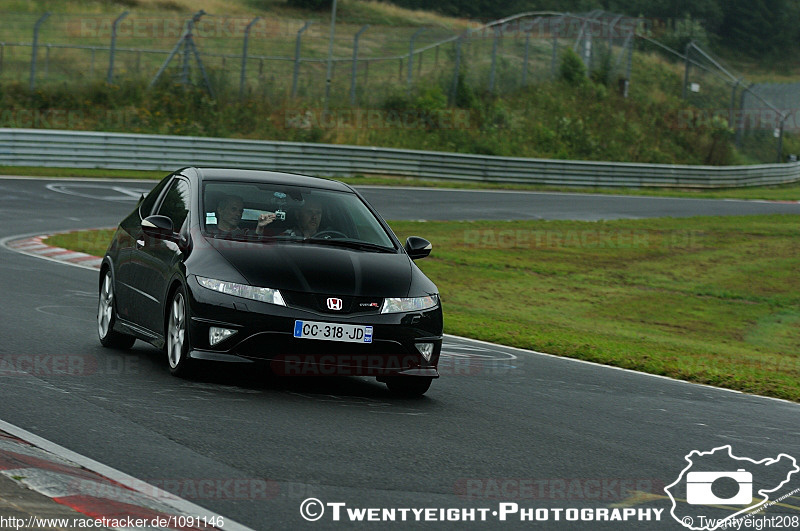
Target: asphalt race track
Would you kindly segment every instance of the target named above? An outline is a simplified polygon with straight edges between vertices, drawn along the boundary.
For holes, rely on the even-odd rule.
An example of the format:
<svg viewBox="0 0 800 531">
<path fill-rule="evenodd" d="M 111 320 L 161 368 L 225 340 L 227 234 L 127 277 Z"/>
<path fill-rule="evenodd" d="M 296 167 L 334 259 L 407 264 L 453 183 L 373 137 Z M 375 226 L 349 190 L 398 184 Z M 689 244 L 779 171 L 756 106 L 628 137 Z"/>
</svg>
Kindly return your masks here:
<svg viewBox="0 0 800 531">
<path fill-rule="evenodd" d="M 125 353 L 100 347 L 95 328 L 97 273 L 11 252 L 0 245 L 0 339 L 0 419 L 159 487 L 255 529 L 343 527 L 347 523 L 331 521 L 331 507 L 318 522 L 308 523 L 300 517 L 300 504 L 308 498 L 345 504 L 349 508 L 488 508 L 487 523 L 467 525 L 505 529 L 540 527 L 546 522 L 520 522 L 516 512 L 502 523 L 492 514 L 502 502 L 515 502 L 522 508 L 609 508 L 662 509 L 661 522 L 561 522 L 563 529 L 683 529 L 669 514 L 672 505 L 662 488 L 679 478 L 689 452 L 731 445 L 735 454 L 759 460 L 785 454 L 800 456 L 800 405 L 454 338 L 446 341 L 441 377 L 422 400 L 392 398 L 383 384 L 364 378 L 280 378 L 236 367 L 211 367 L 190 381 L 171 377 L 163 354 L 140 341 Z M 472 192 L 368 188 L 363 192 L 387 219 L 602 219 L 665 216 L 800 213 L 800 204 L 618 197 L 560 194 Z M 72 229 L 113 226 L 133 208 L 136 196 L 153 182 L 60 181 L 0 179 L 0 239 Z M 785 499 L 780 513 L 800 517 L 800 499 Z M 38 361 L 33 370 L 14 371 L 14 362 L 25 356 Z M 453 528 L 464 523 L 438 522 L 414 526 Z M 213 479 L 218 488 L 197 488 Z M 551 512 L 546 527 L 557 527 Z M 796 473 L 789 486 L 800 486 Z"/>
</svg>

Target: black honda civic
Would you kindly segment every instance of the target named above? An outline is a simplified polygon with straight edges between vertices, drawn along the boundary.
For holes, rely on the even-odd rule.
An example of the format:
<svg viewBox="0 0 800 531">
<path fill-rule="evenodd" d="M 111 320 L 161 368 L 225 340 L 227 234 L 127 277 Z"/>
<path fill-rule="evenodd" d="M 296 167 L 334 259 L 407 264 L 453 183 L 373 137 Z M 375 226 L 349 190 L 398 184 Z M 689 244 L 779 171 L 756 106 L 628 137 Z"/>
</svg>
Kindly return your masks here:
<svg viewBox="0 0 800 531">
<path fill-rule="evenodd" d="M 202 360 L 244 363 L 267 362 L 274 373 L 285 375 L 332 375 L 375 376 L 397 394 L 422 395 L 438 375 L 437 366 L 442 344 L 443 318 L 437 287 L 412 262 L 430 255 L 431 243 L 413 235 L 402 245 L 387 224 L 356 190 L 339 181 L 266 171 L 187 167 L 166 176 L 121 223 L 102 261 L 99 284 L 98 331 L 101 343 L 108 348 L 130 348 L 137 338 L 164 349 L 171 373 L 182 376 Z"/>
</svg>

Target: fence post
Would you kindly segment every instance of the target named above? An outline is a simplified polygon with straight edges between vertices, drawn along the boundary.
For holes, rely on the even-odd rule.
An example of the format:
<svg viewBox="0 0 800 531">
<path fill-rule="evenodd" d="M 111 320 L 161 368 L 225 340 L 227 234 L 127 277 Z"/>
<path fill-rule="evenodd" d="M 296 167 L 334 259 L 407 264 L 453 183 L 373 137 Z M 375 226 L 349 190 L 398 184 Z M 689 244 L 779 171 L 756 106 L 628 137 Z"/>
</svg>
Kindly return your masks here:
<svg viewBox="0 0 800 531">
<path fill-rule="evenodd" d="M 789 113 L 782 113 L 779 129 L 778 143 L 777 152 L 777 163 L 782 163 L 783 158 L 782 154 L 783 148 L 783 139 L 785 122 L 789 115 Z"/>
<path fill-rule="evenodd" d="M 460 75 L 461 48 L 464 37 L 469 31 L 468 28 L 462 35 L 460 35 L 456 41 L 456 48 L 455 63 L 452 84 L 451 82 L 450 100 L 449 105 L 453 106 L 456 102 L 457 91 L 459 75 Z"/>
<path fill-rule="evenodd" d="M 296 97 L 300 62 L 300 51 L 302 34 L 308 27 L 312 22 L 308 20 L 304 25 L 297 33 L 295 51 L 295 55 L 293 77 L 291 95 L 292 99 Z"/>
<path fill-rule="evenodd" d="M 729 119 L 730 117 L 729 126 L 733 126 L 734 125 L 730 122 L 735 120 L 736 106 L 736 95 L 738 87 L 741 82 L 738 78 L 732 89 Z"/>
<path fill-rule="evenodd" d="M 635 46 L 635 30 L 632 30 L 630 36 L 630 41 L 629 41 L 626 70 L 626 75 L 625 79 L 628 81 L 626 83 L 624 97 L 627 98 L 631 80 L 632 72 L 633 53 Z"/>
<path fill-rule="evenodd" d="M 252 27 L 261 17 L 256 17 L 245 27 L 244 37 L 241 69 L 240 76 L 239 99 L 243 98 L 246 73 L 246 66 L 248 51 L 249 34 Z"/>
<path fill-rule="evenodd" d="M 107 83 L 110 84 L 113 82 L 113 75 L 115 55 L 116 44 L 118 25 L 129 13 L 126 11 L 119 16 L 115 19 L 112 25 L 112 31 L 111 38 L 109 62 L 109 66 L 107 76 Z"/>
<path fill-rule="evenodd" d="M 337 0 L 333 0 L 331 11 L 331 23 L 328 53 L 326 79 L 325 90 L 324 109 L 327 113 L 329 106 L 330 93 L 333 77 L 333 52 L 335 32 L 335 28 L 337 5 Z"/>
<path fill-rule="evenodd" d="M 497 52 L 500 35 L 500 27 L 496 25 L 494 29 L 493 48 L 492 46 L 491 63 L 489 86 L 489 91 L 494 94 L 496 72 Z"/>
<path fill-rule="evenodd" d="M 351 77 L 350 98 L 351 106 L 356 106 L 356 95 L 357 73 L 359 39 L 362 33 L 367 30 L 371 25 L 367 24 L 362 27 L 354 36 L 352 67 Z"/>
<path fill-rule="evenodd" d="M 587 30 L 584 37 L 584 48 L 583 52 L 584 58 L 584 62 L 587 68 L 587 76 L 591 75 L 593 64 L 593 28 L 591 24 L 587 25 Z"/>
<path fill-rule="evenodd" d="M 619 22 L 623 15 L 619 15 L 613 19 L 608 30 L 609 34 L 608 37 L 608 41 L 609 55 L 613 57 L 613 50 L 614 30 L 618 22 Z"/>
<path fill-rule="evenodd" d="M 689 54 L 693 45 L 693 41 L 691 41 L 686 45 L 685 52 L 685 70 L 683 87 L 682 92 L 682 99 L 685 100 L 687 99 L 688 86 L 690 71 L 690 58 Z"/>
<path fill-rule="evenodd" d="M 50 55 L 51 45 L 49 42 L 46 46 L 45 63 L 45 77 L 49 77 L 49 71 Z"/>
<path fill-rule="evenodd" d="M 740 98 L 740 108 L 742 111 L 742 119 L 741 123 L 736 129 L 736 137 L 735 141 L 737 149 L 741 149 L 742 145 L 744 131 L 746 123 L 747 114 L 746 107 L 746 98 L 748 91 L 753 87 L 753 83 L 747 87 L 743 88 Z"/>
<path fill-rule="evenodd" d="M 181 83 L 185 87 L 189 84 L 190 78 L 190 48 L 188 39 L 184 39 L 184 51 L 182 68 L 182 72 Z M 188 32 L 189 36 L 192 31 L 192 26 L 190 22 Z"/>
<path fill-rule="evenodd" d="M 96 47 L 92 47 L 91 50 L 91 58 L 90 75 L 90 79 L 93 78 L 95 69 L 96 49 Z"/>
<path fill-rule="evenodd" d="M 37 58 L 38 38 L 40 26 L 50 16 L 51 12 L 47 12 L 39 18 L 35 24 L 32 48 L 32 54 L 30 74 L 29 89 L 32 93 L 35 89 L 35 84 L 36 64 Z"/>
<path fill-rule="evenodd" d="M 526 33 L 524 53 L 524 57 L 522 73 L 522 86 L 525 87 L 527 83 L 527 75 L 529 60 L 529 50 L 530 34 Z"/>
<path fill-rule="evenodd" d="M 413 63 L 414 43 L 417 36 L 426 31 L 426 28 L 421 28 L 411 35 L 409 46 L 408 67 L 407 80 L 407 90 L 410 95 L 413 81 Z"/>
</svg>

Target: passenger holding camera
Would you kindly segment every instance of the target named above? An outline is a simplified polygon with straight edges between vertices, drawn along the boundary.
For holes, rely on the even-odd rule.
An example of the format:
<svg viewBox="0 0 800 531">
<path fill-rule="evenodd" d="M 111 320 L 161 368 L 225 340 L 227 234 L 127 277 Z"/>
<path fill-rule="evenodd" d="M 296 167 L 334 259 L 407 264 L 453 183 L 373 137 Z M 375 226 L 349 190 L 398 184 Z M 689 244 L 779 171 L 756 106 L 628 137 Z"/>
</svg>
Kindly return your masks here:
<svg viewBox="0 0 800 531">
<path fill-rule="evenodd" d="M 240 197 L 232 195 L 226 195 L 219 202 L 216 211 L 217 223 L 216 232 L 238 237 L 248 235 L 249 229 L 238 227 L 241 221 L 244 208 L 244 202 Z M 257 225 L 255 230 L 255 234 L 260 236 L 264 234 L 266 226 L 273 222 L 277 217 L 275 213 L 265 212 L 259 215 Z"/>
</svg>

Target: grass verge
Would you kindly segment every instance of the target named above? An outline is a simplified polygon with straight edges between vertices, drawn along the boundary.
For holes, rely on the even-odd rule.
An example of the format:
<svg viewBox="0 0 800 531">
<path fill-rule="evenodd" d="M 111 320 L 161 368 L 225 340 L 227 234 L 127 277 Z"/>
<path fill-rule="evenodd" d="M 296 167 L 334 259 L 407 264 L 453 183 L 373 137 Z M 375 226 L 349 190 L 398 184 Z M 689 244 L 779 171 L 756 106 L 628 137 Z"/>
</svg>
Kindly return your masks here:
<svg viewBox="0 0 800 531">
<path fill-rule="evenodd" d="M 567 221 L 465 222 L 391 222 L 400 239 L 416 233 L 434 241 L 434 253 L 418 264 L 440 287 L 445 310 L 445 329 L 448 333 L 768 396 L 800 401 L 800 275 L 800 251 L 797 216 L 757 216 L 749 217 L 631 220 L 592 223 Z M 111 231 L 83 231 L 52 237 L 47 243 L 100 255 L 104 253 Z"/>
<path fill-rule="evenodd" d="M 800 182 L 774 186 L 722 189 L 714 190 L 678 189 L 655 188 L 651 189 L 617 188 L 589 188 L 541 185 L 507 184 L 486 182 L 450 181 L 389 176 L 356 176 L 352 177 L 336 177 L 336 179 L 354 186 L 364 185 L 430 187 L 460 189 L 512 190 L 546 192 L 581 193 L 666 197 L 787 201 L 800 201 Z M 59 168 L 0 166 L 0 175 L 5 175 L 62 178 L 74 177 L 87 178 L 113 178 L 160 179 L 167 175 L 167 171 Z"/>
</svg>

